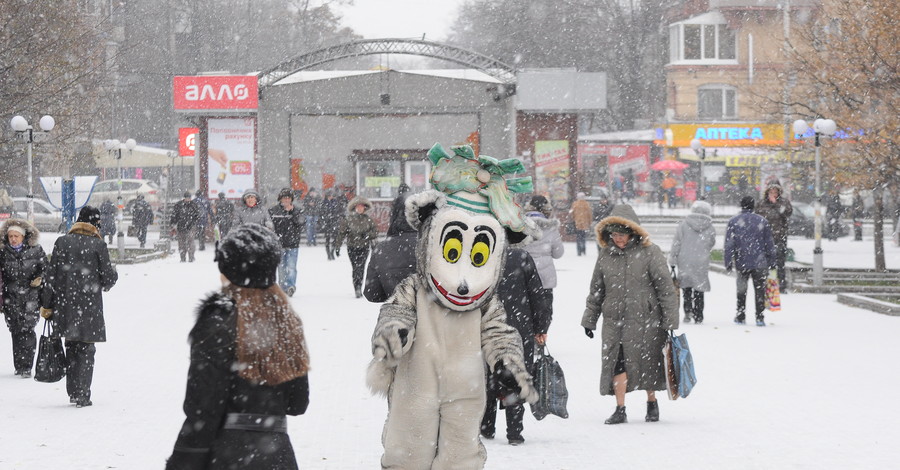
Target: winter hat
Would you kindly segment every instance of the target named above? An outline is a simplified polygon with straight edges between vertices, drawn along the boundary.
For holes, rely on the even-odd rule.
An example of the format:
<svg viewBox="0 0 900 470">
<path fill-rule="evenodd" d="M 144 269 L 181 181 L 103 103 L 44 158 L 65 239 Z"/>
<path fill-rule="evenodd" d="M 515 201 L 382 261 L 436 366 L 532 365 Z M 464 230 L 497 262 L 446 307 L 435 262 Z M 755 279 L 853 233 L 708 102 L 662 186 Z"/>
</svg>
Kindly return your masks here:
<svg viewBox="0 0 900 470">
<path fill-rule="evenodd" d="M 185 191 L 183 195 L 183 198 L 189 198 L 191 197 L 191 193 L 189 191 Z"/>
<path fill-rule="evenodd" d="M 692 204 L 691 208 L 691 212 L 706 215 L 711 215 L 711 205 L 704 201 L 697 200 Z"/>
<path fill-rule="evenodd" d="M 226 196 L 224 192 L 220 192 L 218 195 L 218 198 L 221 199 L 225 199 Z"/>
<path fill-rule="evenodd" d="M 277 198 L 279 202 L 282 198 L 286 197 L 290 198 L 293 202 L 294 198 L 294 195 L 292 191 L 288 188 L 283 188 L 279 193 Z"/>
<path fill-rule="evenodd" d="M 204 193 L 205 192 L 201 189 L 198 189 L 195 194 L 197 198 L 203 197 Z"/>
<path fill-rule="evenodd" d="M 748 195 L 743 197 L 740 202 L 740 206 L 742 210 L 747 210 L 752 211 L 755 205 L 755 201 L 753 197 Z"/>
<path fill-rule="evenodd" d="M 94 226 L 99 229 L 100 227 L 100 220 L 101 218 L 99 209 L 92 206 L 87 205 L 82 207 L 77 218 L 76 222 L 81 222 L 88 223 Z"/>
<path fill-rule="evenodd" d="M 398 187 L 398 195 L 401 195 L 411 190 L 410 186 L 405 183 L 401 183 Z"/>
<path fill-rule="evenodd" d="M 618 223 L 610 223 L 606 225 L 605 230 L 610 233 L 614 233 L 633 234 L 634 232 L 630 227 L 624 224 Z"/>
<path fill-rule="evenodd" d="M 219 270 L 232 284 L 243 287 L 264 289 L 276 283 L 276 271 L 281 259 L 281 243 L 274 232 L 258 224 L 244 224 L 230 231 L 217 247 L 215 257 Z"/>
<path fill-rule="evenodd" d="M 10 232 L 14 232 L 19 233 L 22 237 L 26 236 L 25 229 L 22 227 L 18 225 L 9 225 L 7 228 L 7 233 Z"/>
</svg>

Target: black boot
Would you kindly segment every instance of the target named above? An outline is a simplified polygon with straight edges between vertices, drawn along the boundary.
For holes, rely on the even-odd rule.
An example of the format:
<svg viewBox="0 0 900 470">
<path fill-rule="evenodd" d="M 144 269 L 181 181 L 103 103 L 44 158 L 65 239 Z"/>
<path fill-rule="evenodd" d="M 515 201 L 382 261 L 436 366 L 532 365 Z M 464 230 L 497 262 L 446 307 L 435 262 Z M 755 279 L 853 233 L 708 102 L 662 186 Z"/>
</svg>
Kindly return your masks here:
<svg viewBox="0 0 900 470">
<path fill-rule="evenodd" d="M 616 424 L 627 423 L 626 406 L 617 406 L 615 411 L 604 423 L 610 425 Z"/>
<path fill-rule="evenodd" d="M 657 401 L 647 401 L 647 413 L 645 418 L 646 422 L 659 422 L 659 409 Z"/>
</svg>

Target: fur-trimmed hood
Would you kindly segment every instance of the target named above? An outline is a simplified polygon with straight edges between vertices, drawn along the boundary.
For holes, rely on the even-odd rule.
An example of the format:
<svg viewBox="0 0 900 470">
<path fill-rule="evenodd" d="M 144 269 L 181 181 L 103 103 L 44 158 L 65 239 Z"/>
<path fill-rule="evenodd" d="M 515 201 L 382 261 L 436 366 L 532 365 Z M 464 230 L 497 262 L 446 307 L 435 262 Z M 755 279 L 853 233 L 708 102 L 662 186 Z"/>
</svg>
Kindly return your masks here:
<svg viewBox="0 0 900 470">
<path fill-rule="evenodd" d="M 98 238 L 103 238 L 100 234 L 99 229 L 95 226 L 89 223 L 83 222 L 75 222 L 68 233 L 70 234 L 74 234 L 90 236 L 94 236 Z"/>
<path fill-rule="evenodd" d="M 621 224 L 629 227 L 640 240 L 641 246 L 649 246 L 652 244 L 650 240 L 649 233 L 641 227 L 639 218 L 632 207 L 626 204 L 620 204 L 615 206 L 609 216 L 601 220 L 595 227 L 595 235 L 597 240 L 601 247 L 605 248 L 610 245 L 609 241 L 610 235 L 605 229 L 609 224 Z"/>
<path fill-rule="evenodd" d="M 3 242 L 8 243 L 8 239 L 7 236 L 9 227 L 13 226 L 17 226 L 21 228 L 25 231 L 24 243 L 28 246 L 34 246 L 38 245 L 39 236 L 40 234 L 38 230 L 30 223 L 27 220 L 15 218 L 9 218 L 0 228 L 0 238 Z"/>
<path fill-rule="evenodd" d="M 370 200 L 362 196 L 357 195 L 348 202 L 346 210 L 351 213 L 355 211 L 355 207 L 360 204 L 363 204 L 365 207 L 365 213 L 372 209 L 373 206 Z"/>
</svg>

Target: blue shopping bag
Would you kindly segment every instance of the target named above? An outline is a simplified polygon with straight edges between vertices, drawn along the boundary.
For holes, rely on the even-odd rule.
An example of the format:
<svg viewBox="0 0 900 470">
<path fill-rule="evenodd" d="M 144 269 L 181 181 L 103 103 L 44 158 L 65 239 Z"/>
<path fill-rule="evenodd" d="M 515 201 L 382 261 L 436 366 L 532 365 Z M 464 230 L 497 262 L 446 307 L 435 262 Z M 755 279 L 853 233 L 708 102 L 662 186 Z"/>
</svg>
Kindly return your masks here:
<svg viewBox="0 0 900 470">
<path fill-rule="evenodd" d="M 697 382 L 692 356 L 685 333 L 677 336 L 670 332 L 672 351 L 677 379 L 678 395 L 684 399 L 688 396 Z"/>
</svg>

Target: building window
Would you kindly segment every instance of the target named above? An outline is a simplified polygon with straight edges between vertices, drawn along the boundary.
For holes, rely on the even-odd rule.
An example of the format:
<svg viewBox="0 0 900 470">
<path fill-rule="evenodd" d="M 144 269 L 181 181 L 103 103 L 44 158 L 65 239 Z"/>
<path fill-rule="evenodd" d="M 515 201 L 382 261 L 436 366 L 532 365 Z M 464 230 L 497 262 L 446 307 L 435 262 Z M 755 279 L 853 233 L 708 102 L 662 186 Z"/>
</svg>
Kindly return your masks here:
<svg viewBox="0 0 900 470">
<path fill-rule="evenodd" d="M 737 116 L 736 103 L 737 101 L 735 88 L 729 86 L 719 85 L 701 87 L 698 91 L 698 118 L 702 120 L 720 120 L 735 119 Z"/>
<path fill-rule="evenodd" d="M 736 37 L 734 32 L 728 28 L 723 16 L 716 12 L 711 12 L 680 23 L 675 23 L 669 27 L 670 55 L 670 63 L 675 63 L 683 61 L 736 61 Z"/>
<path fill-rule="evenodd" d="M 408 185 L 414 193 L 431 188 L 428 180 L 431 170 L 431 162 L 425 158 L 427 150 L 392 150 L 356 150 L 350 158 L 355 163 L 356 169 L 357 194 L 373 200 L 385 200 L 395 198 L 398 194 L 398 190 L 401 183 Z"/>
</svg>

